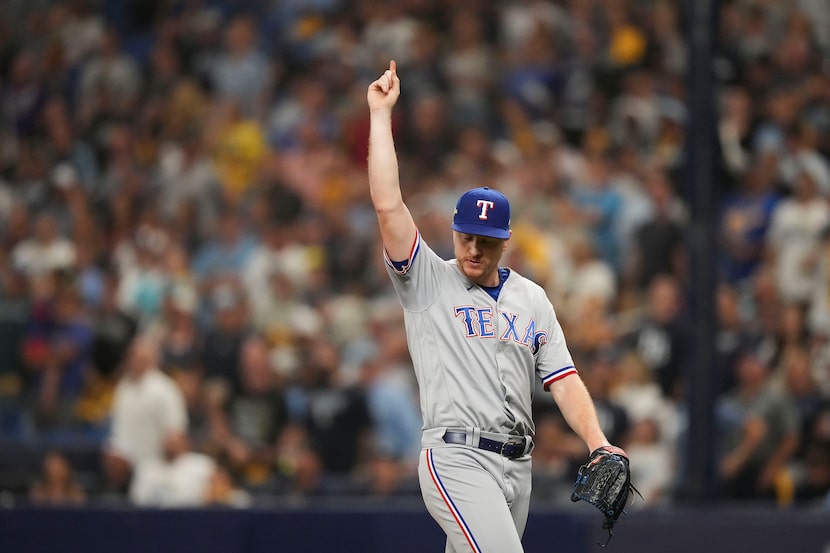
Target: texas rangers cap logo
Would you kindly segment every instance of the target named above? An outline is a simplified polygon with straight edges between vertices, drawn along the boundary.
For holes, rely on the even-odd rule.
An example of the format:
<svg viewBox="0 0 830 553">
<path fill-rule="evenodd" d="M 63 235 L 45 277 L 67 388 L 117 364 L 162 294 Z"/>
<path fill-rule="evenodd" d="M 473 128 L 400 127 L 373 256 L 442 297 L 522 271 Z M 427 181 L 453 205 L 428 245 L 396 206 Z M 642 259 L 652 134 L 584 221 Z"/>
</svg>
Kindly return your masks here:
<svg viewBox="0 0 830 553">
<path fill-rule="evenodd" d="M 501 193 L 487 187 L 479 187 L 467 191 L 459 198 L 454 212 L 452 228 L 456 231 L 469 234 L 505 239 L 510 238 L 510 205 L 508 199 Z"/>
</svg>

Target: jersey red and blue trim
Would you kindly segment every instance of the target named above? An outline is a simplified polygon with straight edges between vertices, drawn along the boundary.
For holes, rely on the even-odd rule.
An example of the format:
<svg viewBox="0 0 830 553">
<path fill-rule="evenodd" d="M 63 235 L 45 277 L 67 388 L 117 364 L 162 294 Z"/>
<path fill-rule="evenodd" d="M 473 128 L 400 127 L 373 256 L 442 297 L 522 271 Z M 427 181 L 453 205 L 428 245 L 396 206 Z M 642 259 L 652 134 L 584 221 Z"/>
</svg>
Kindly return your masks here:
<svg viewBox="0 0 830 553">
<path fill-rule="evenodd" d="M 398 261 L 390 258 L 385 246 L 383 250 L 384 259 L 387 265 L 391 267 L 397 274 L 402 275 L 406 274 L 411 266 L 420 248 L 420 232 L 416 230 L 416 234 L 407 259 Z"/>
<path fill-rule="evenodd" d="M 551 384 L 563 378 L 572 374 L 577 374 L 577 370 L 574 365 L 570 365 L 559 369 L 550 373 L 541 379 L 545 390 L 548 390 Z"/>
</svg>

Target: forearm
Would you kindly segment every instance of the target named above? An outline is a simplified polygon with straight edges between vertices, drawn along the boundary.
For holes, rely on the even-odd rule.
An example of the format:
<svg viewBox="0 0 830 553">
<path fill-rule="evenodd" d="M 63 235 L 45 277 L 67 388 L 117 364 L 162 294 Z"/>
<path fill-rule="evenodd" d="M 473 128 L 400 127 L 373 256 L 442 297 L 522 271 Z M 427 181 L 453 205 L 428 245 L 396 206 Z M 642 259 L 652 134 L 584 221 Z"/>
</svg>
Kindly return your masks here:
<svg viewBox="0 0 830 553">
<path fill-rule="evenodd" d="M 562 414 L 570 427 L 585 443 L 591 452 L 598 448 L 610 443 L 601 429 L 592 399 L 582 380 L 575 374 L 551 384 L 550 391 Z"/>
<path fill-rule="evenodd" d="M 410 213 L 403 201 L 399 183 L 398 166 L 391 127 L 391 113 L 386 110 L 370 110 L 371 124 L 369 142 L 369 153 L 368 172 L 371 198 L 377 214 L 382 240 L 391 258 L 398 261 L 407 259 L 416 233 L 415 225 Z"/>
<path fill-rule="evenodd" d="M 399 182 L 397 159 L 392 131 L 391 118 L 391 110 L 372 110 L 370 114 L 370 121 L 368 174 L 371 198 L 376 211 L 380 214 L 386 213 L 400 209 L 403 203 Z"/>
</svg>

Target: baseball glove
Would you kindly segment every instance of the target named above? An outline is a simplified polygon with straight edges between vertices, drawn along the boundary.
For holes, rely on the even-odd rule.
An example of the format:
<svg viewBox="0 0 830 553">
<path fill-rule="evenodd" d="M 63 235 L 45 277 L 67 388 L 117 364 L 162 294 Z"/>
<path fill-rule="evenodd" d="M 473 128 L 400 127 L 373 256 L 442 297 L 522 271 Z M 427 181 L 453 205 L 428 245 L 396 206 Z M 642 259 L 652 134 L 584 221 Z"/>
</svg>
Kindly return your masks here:
<svg viewBox="0 0 830 553">
<path fill-rule="evenodd" d="M 611 530 L 622 513 L 632 491 L 642 497 L 631 482 L 629 459 L 621 448 L 613 446 L 603 446 L 592 452 L 587 463 L 581 466 L 571 494 L 571 502 L 586 501 L 602 512 L 604 516 L 603 528 L 609 531 L 608 541 L 613 535 Z"/>
</svg>

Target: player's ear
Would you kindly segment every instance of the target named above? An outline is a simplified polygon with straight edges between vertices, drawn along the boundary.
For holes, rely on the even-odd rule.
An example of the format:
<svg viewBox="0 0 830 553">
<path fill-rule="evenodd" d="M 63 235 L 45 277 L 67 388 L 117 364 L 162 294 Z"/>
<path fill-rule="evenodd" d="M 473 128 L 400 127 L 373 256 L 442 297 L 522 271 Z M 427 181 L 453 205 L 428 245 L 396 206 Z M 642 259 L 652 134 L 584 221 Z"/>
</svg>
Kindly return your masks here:
<svg viewBox="0 0 830 553">
<path fill-rule="evenodd" d="M 509 242 L 512 237 L 512 228 L 509 232 L 510 236 L 506 239 L 504 241 L 503 248 L 506 252 L 507 247 Z"/>
</svg>

